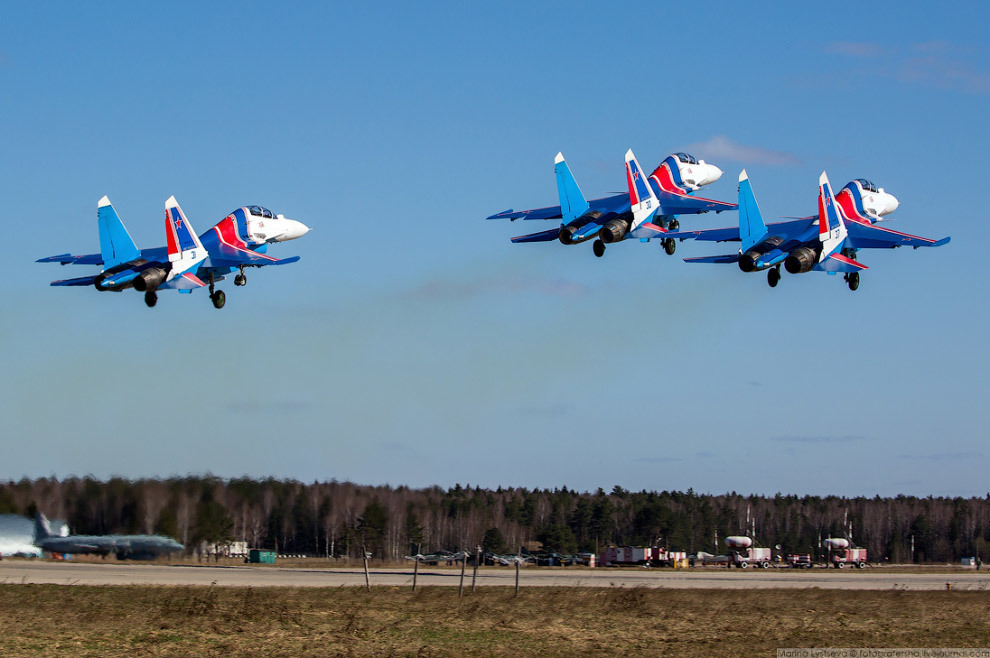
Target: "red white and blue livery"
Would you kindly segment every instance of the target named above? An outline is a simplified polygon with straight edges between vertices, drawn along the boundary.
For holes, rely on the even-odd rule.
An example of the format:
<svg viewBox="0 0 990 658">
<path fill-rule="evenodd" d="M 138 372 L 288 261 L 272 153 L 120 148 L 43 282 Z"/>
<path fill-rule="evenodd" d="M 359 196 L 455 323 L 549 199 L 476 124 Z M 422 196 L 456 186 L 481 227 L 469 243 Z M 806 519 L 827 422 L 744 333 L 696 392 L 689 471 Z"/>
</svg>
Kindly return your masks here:
<svg viewBox="0 0 990 658">
<path fill-rule="evenodd" d="M 781 264 L 791 275 L 820 270 L 832 274 L 842 273 L 850 289 L 855 290 L 859 287 L 861 270 L 869 269 L 857 261 L 857 251 L 864 248 L 935 247 L 949 243 L 950 237 L 937 240 L 907 234 L 876 226 L 875 222 L 898 206 L 896 198 L 873 187 L 874 199 L 867 202 L 868 209 L 861 203 L 863 190 L 873 185 L 862 178 L 844 187 L 837 198 L 824 171 L 819 178 L 818 214 L 785 222 L 765 224 L 745 169 L 739 178 L 738 198 L 739 206 L 739 226 L 729 228 L 666 232 L 667 239 L 694 239 L 706 241 L 740 241 L 742 246 L 736 254 L 684 259 L 688 263 L 736 263 L 744 273 L 768 269 L 768 283 L 772 288 L 779 284 Z M 855 206 L 857 195 L 861 205 Z M 855 210 L 847 210 L 847 203 Z"/>
<path fill-rule="evenodd" d="M 645 176 L 629 150 L 626 159 L 626 176 L 630 192 L 588 201 L 577 184 L 562 154 L 558 152 L 554 161 L 560 205 L 521 211 L 508 210 L 492 215 L 486 219 L 560 220 L 560 227 L 512 238 L 512 243 L 547 242 L 556 240 L 568 246 L 594 239 L 593 250 L 597 257 L 604 255 L 606 244 L 632 238 L 648 240 L 656 235 L 636 234 L 632 206 L 649 202 L 649 217 L 640 219 L 666 229 L 675 229 L 679 226 L 677 216 L 685 214 L 699 214 L 712 211 L 718 212 L 737 209 L 734 204 L 693 196 L 693 192 L 719 179 L 723 173 L 718 167 L 684 153 L 668 156 L 650 176 Z M 664 242 L 673 254 L 674 240 Z M 630 170 L 631 159 L 636 170 Z"/>
<path fill-rule="evenodd" d="M 138 249 L 108 198 L 104 196 L 98 203 L 98 223 L 101 253 L 82 255 L 62 254 L 40 259 L 36 262 L 56 262 L 62 264 L 102 265 L 101 274 L 51 282 L 53 286 L 92 286 L 101 291 L 120 291 L 130 288 L 143 292 L 148 307 L 157 305 L 157 290 L 174 289 L 185 294 L 202 287 L 208 287 L 213 305 L 218 309 L 225 305 L 225 292 L 215 289 L 215 284 L 236 271 L 234 282 L 238 287 L 247 284 L 243 268 L 285 264 L 297 261 L 298 257 L 276 259 L 266 254 L 268 244 L 294 239 L 306 234 L 311 229 L 302 223 L 258 206 L 245 206 L 234 211 L 202 235 L 197 235 L 173 195 L 165 203 L 166 247 Z"/>
</svg>

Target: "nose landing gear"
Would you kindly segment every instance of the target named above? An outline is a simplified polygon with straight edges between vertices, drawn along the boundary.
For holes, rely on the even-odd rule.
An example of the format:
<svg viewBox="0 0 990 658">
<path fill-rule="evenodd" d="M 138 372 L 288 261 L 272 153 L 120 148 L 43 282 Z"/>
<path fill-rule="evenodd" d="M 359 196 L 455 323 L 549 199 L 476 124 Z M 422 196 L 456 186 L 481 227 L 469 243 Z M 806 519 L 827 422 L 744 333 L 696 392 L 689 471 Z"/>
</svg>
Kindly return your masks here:
<svg viewBox="0 0 990 658">
<path fill-rule="evenodd" d="M 242 286 L 246 285 L 247 279 L 242 266 L 239 274 L 235 276 L 234 280 L 235 286 Z"/>
</svg>

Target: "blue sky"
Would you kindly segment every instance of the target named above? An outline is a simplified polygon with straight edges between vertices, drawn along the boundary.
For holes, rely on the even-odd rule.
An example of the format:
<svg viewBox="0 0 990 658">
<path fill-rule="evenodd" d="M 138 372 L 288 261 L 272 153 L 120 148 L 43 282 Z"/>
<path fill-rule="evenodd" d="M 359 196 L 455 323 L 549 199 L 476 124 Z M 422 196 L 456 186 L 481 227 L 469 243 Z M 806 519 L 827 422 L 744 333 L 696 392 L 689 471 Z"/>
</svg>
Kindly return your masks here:
<svg viewBox="0 0 990 658">
<path fill-rule="evenodd" d="M 990 49 L 983 38 L 990 10 L 976 3 L 955 14 L 895 3 L 794 7 L 716 2 L 698 10 L 644 3 L 578 8 L 572 3 L 384 5 L 177 2 L 161 8 L 130 3 L 10 7 L 0 48 L 0 184 L 9 243 L 2 269 L 1 478 L 77 474 L 151 476 L 206 472 L 424 486 L 462 484 L 786 493 L 985 495 L 989 453 L 984 417 L 987 396 L 986 211 L 978 205 L 987 168 Z M 727 172 L 704 195 L 734 201 L 737 172 L 746 167 L 765 216 L 813 213 L 818 175 L 825 168 L 836 186 L 867 176 L 900 198 L 894 229 L 953 240 L 941 249 L 863 253 L 868 269 L 857 293 L 823 274 L 788 277 L 775 289 L 731 266 L 686 265 L 680 257 L 714 254 L 725 245 L 683 243 L 672 259 L 656 244 L 622 243 L 595 260 L 589 246 L 512 245 L 507 238 L 550 225 L 485 222 L 493 211 L 555 204 L 553 157 L 561 149 L 588 197 L 623 189 L 622 156 L 630 146 L 649 170 L 672 151 L 687 149 Z M 139 294 L 49 288 L 49 281 L 91 271 L 32 263 L 39 256 L 97 251 L 95 202 L 106 193 L 141 246 L 162 244 L 162 203 L 172 193 L 200 232 L 238 205 L 258 202 L 314 227 L 304 239 L 274 247 L 276 256 L 301 255 L 296 266 L 252 271 L 244 289 L 226 283 L 227 307 L 218 313 L 204 294 L 163 294 L 155 310 L 145 308 Z M 732 225 L 735 214 L 685 219 L 700 226 Z"/>
</svg>

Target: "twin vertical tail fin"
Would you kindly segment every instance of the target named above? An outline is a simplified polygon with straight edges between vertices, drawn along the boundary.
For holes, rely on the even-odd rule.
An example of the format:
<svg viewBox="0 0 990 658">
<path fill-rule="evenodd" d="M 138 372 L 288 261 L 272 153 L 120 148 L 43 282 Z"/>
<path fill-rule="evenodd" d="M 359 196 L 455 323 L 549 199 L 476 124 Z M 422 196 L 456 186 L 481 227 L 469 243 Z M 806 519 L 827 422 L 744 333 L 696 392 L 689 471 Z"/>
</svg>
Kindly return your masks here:
<svg viewBox="0 0 990 658">
<path fill-rule="evenodd" d="M 631 229 L 634 230 L 643 223 L 650 220 L 659 207 L 659 202 L 631 149 L 625 153 L 625 167 L 633 221 Z"/>
<path fill-rule="evenodd" d="M 741 251 L 745 252 L 763 240 L 767 233 L 767 228 L 759 208 L 747 173 L 744 168 L 739 176 L 738 199 L 739 234 L 741 242 Z"/>
<path fill-rule="evenodd" d="M 140 257 L 141 253 L 130 236 L 107 196 L 103 196 L 98 203 L 98 225 L 101 253 L 104 269 L 109 269 L 115 266 L 132 261 Z"/>
<path fill-rule="evenodd" d="M 201 260 L 207 255 L 199 238 L 189 223 L 173 195 L 165 202 L 167 250 L 170 262 L 189 260 Z"/>
<path fill-rule="evenodd" d="M 826 173 L 823 171 L 819 180 L 819 211 L 818 215 L 819 239 L 823 245 L 834 247 L 836 242 L 841 242 L 845 239 L 847 232 L 845 225 L 839 213 L 838 206 Z"/>
<path fill-rule="evenodd" d="M 565 225 L 587 213 L 590 207 L 574 178 L 562 154 L 559 151 L 555 158 L 555 171 L 563 224 Z"/>
</svg>

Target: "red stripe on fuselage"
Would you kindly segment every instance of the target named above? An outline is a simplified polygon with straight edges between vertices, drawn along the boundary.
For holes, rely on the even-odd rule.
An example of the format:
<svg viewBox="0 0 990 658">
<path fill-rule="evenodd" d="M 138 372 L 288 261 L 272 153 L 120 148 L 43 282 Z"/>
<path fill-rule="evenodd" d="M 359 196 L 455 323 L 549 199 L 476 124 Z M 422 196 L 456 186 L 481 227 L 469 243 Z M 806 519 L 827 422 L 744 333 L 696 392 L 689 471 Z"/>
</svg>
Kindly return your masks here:
<svg viewBox="0 0 990 658">
<path fill-rule="evenodd" d="M 232 218 L 228 217 L 213 227 L 213 229 L 221 243 L 237 251 L 274 262 L 279 260 L 246 248 L 246 243 L 237 235 L 236 226 Z"/>
<path fill-rule="evenodd" d="M 675 194 L 684 195 L 688 191 L 675 184 L 669 165 L 665 162 L 658 166 L 651 175 L 657 182 L 660 189 L 666 192 Z"/>
</svg>

